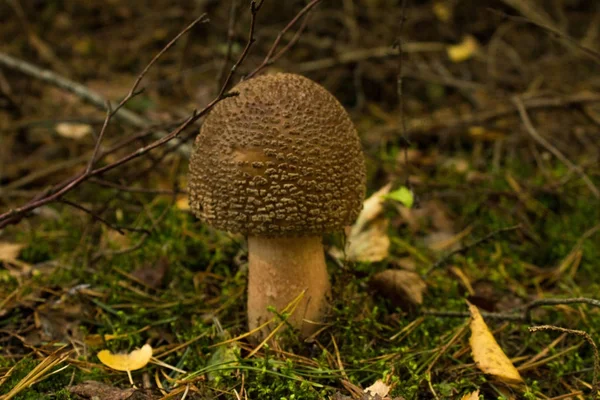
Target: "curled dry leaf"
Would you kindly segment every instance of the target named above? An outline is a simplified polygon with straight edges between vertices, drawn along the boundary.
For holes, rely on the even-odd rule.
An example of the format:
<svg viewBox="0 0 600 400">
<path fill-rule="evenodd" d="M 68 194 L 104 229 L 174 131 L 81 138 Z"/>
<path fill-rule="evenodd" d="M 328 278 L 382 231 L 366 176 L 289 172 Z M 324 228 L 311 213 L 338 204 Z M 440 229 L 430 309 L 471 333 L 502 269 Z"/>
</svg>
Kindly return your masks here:
<svg viewBox="0 0 600 400">
<path fill-rule="evenodd" d="M 381 380 L 377 380 L 375 383 L 368 387 L 363 391 L 367 394 L 368 394 L 373 397 L 378 396 L 382 399 L 385 399 L 389 392 L 390 392 L 391 388 Z"/>
<path fill-rule="evenodd" d="M 519 384 L 524 382 L 518 371 L 500 347 L 482 317 L 477 307 L 467 302 L 471 316 L 470 328 L 471 328 L 470 346 L 472 351 L 473 358 L 479 369 L 483 372 L 490 375 L 507 384 Z"/>
<path fill-rule="evenodd" d="M 385 196 L 390 192 L 391 184 L 388 184 L 364 201 L 362 210 L 355 223 L 351 228 L 347 238 L 345 253 L 338 249 L 332 249 L 331 253 L 338 258 L 345 258 L 350 261 L 376 262 L 382 260 L 389 254 L 390 241 L 387 234 L 388 220 L 382 217 L 383 205 L 385 201 Z"/>
<path fill-rule="evenodd" d="M 399 270 L 385 270 L 374 275 L 370 283 L 371 286 L 378 294 L 390 299 L 394 305 L 406 309 L 422 304 L 423 300 L 423 294 L 426 288 L 426 284 L 417 273 L 411 271 Z"/>
<path fill-rule="evenodd" d="M 140 369 L 146 366 L 152 357 L 152 348 L 149 344 L 145 344 L 142 348 L 133 351 L 127 354 L 114 354 L 107 350 L 102 350 L 97 355 L 100 361 L 105 365 L 115 370 L 122 371 L 132 371 Z"/>
</svg>

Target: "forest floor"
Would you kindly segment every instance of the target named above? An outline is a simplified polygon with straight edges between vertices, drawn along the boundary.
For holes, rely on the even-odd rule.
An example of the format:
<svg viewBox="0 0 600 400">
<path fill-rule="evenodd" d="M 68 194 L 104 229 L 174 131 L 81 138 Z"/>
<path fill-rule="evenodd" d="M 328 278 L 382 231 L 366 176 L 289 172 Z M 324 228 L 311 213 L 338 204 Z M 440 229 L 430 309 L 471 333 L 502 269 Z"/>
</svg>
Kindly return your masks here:
<svg viewBox="0 0 600 400">
<path fill-rule="evenodd" d="M 414 399 L 590 399 L 598 395 L 600 300 L 600 6 L 590 1 L 441 0 L 418 2 L 392 0 L 268 1 L 253 11 L 247 1 L 78 2 L 11 1 L 0 3 L 0 378 L 0 399 Z M 302 74 L 322 84 L 342 102 L 355 122 L 367 160 L 367 198 L 360 226 L 323 238 L 332 285 L 331 311 L 316 334 L 302 341 L 291 329 L 279 331 L 269 343 L 255 344 L 247 338 L 246 302 L 247 250 L 244 237 L 211 229 L 192 215 L 186 202 L 187 158 L 203 114 L 194 114 L 222 97 L 243 75 L 285 70 Z M 97 358 L 100 351 L 130 352 L 147 344 L 154 350 L 151 362 L 128 374 L 111 368 Z M 488 366 L 473 332 L 483 328 L 487 350 L 492 334 L 500 352 L 518 372 L 516 380 Z M 470 304 L 480 310 L 487 325 L 474 327 Z M 174 38 L 174 44 L 141 76 L 146 65 Z M 107 117 L 106 99 L 114 112 L 124 98 L 123 108 Z M 268 55 L 281 32 L 281 43 Z M 536 332 L 528 328 L 551 325 Z"/>
</svg>

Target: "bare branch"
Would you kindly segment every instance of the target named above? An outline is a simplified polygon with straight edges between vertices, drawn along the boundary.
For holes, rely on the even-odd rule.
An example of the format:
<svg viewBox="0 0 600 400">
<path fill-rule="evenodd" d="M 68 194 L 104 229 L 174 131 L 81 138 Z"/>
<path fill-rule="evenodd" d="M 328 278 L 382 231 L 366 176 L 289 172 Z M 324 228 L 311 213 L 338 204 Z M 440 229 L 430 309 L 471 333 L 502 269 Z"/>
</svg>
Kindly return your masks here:
<svg viewBox="0 0 600 400">
<path fill-rule="evenodd" d="M 281 56 L 283 52 L 278 53 L 275 57 L 273 56 L 283 37 L 296 23 L 299 19 L 313 9 L 315 6 L 321 2 L 321 0 L 313 0 L 303 8 L 279 33 L 268 52 L 262 63 L 254 70 L 245 76 L 244 79 L 250 79 Z M 286 51 L 292 46 L 287 46 L 283 49 Z M 292 38 L 292 43 L 294 40 Z M 297 41 L 297 37 L 295 40 Z"/>
<path fill-rule="evenodd" d="M 537 132 L 531 121 L 527 112 L 526 107 L 520 97 L 516 96 L 512 99 L 516 106 L 522 121 L 527 131 L 534 140 L 545 148 L 550 152 L 570 169 L 578 173 L 593 194 L 598 199 L 600 199 L 600 191 L 594 184 L 581 167 L 573 163 L 554 146 Z"/>
<path fill-rule="evenodd" d="M 585 331 L 564 328 L 556 326 L 548 325 L 543 325 L 539 326 L 529 327 L 529 332 L 536 332 L 540 331 L 551 330 L 560 332 L 565 333 L 578 335 L 588 342 L 588 344 L 592 347 L 594 356 L 594 368 L 593 372 L 592 393 L 592 399 L 597 399 L 600 388 L 598 381 L 598 375 L 600 372 L 600 357 L 599 353 L 598 348 L 591 336 Z"/>
<path fill-rule="evenodd" d="M 506 227 L 495 230 L 489 233 L 483 237 L 478 239 L 447 254 L 434 263 L 423 275 L 423 277 L 427 277 L 431 272 L 445 264 L 454 256 L 458 254 L 462 254 L 466 252 L 472 248 L 484 243 L 490 240 L 495 237 L 499 234 L 520 229 L 521 225 L 520 224 L 514 226 Z"/>
<path fill-rule="evenodd" d="M 48 191 L 41 193 L 28 203 L 22 206 L 4 213 L 0 215 L 0 229 L 6 226 L 16 224 L 25 216 L 32 211 L 46 204 L 60 200 L 64 195 L 77 187 L 90 178 L 103 174 L 148 153 L 152 150 L 169 142 L 175 138 L 200 118 L 206 114 L 221 100 L 237 95 L 236 93 L 226 93 L 227 88 L 237 68 L 246 58 L 252 45 L 255 41 L 254 35 L 256 23 L 256 16 L 262 5 L 262 1 L 258 2 L 252 0 L 250 9 L 251 13 L 251 22 L 247 44 L 227 76 L 217 96 L 199 112 L 195 112 L 175 129 L 146 146 L 139 148 L 118 160 L 99 168 L 93 169 L 93 165 L 98 157 L 100 144 L 107 126 L 112 116 L 129 100 L 135 95 L 140 81 L 150 68 L 166 50 L 174 44 L 176 40 L 189 30 L 197 23 L 204 20 L 204 15 L 198 18 L 167 44 L 140 74 L 134 83 L 128 95 L 112 111 L 108 111 L 103 128 L 97 140 L 93 154 L 85 170 Z M 53 80 L 57 77 L 53 75 Z"/>
</svg>

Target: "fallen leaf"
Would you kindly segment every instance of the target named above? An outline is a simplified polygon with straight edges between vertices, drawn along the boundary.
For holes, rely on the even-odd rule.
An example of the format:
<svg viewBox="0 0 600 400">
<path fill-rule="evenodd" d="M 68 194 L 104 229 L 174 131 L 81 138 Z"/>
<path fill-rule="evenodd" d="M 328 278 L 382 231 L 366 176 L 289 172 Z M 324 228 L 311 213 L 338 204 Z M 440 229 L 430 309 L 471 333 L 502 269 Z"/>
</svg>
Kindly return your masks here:
<svg viewBox="0 0 600 400">
<path fill-rule="evenodd" d="M 457 234 L 451 232 L 445 231 L 441 231 L 433 232 L 428 235 L 423 239 L 425 243 L 431 250 L 440 252 L 443 251 L 453 251 L 458 249 L 462 246 L 460 244 L 463 239 L 471 233 L 473 226 L 469 226 Z"/>
<path fill-rule="evenodd" d="M 8 262 L 12 262 L 16 261 L 21 251 L 25 246 L 22 244 L 4 242 L 0 242 L 0 261 Z"/>
<path fill-rule="evenodd" d="M 371 288 L 375 290 L 378 295 L 382 295 L 391 300 L 393 304 L 402 308 L 410 308 L 423 303 L 423 294 L 426 288 L 426 284 L 422 279 L 419 274 L 411 271 L 401 270 L 385 270 L 374 275 L 370 282 Z"/>
<path fill-rule="evenodd" d="M 123 389 L 115 387 L 96 381 L 86 381 L 70 388 L 69 390 L 71 394 L 87 399 L 108 400 L 128 400 L 136 390 L 133 388 Z"/>
<path fill-rule="evenodd" d="M 470 326 L 471 330 L 470 345 L 474 361 L 479 369 L 486 374 L 491 375 L 503 382 L 509 384 L 516 384 L 523 383 L 523 380 L 519 373 L 510 360 L 505 354 L 496 341 L 482 317 L 477 307 L 467 301 L 471 317 Z"/>
<path fill-rule="evenodd" d="M 479 400 L 479 389 L 469 394 L 465 394 L 461 399 L 462 400 Z"/>
<path fill-rule="evenodd" d="M 85 124 L 63 122 L 65 123 L 60 123 L 55 126 L 55 131 L 61 136 L 70 139 L 79 140 L 92 133 L 92 126 Z"/>
<path fill-rule="evenodd" d="M 375 383 L 365 389 L 364 392 L 369 395 L 374 397 L 378 395 L 382 398 L 385 398 L 388 394 L 391 388 L 387 385 L 381 380 L 377 380 Z"/>
<path fill-rule="evenodd" d="M 411 208 L 414 203 L 414 196 L 413 192 L 409 189 L 403 186 L 385 196 L 385 198 L 396 201 L 408 208 Z"/>
<path fill-rule="evenodd" d="M 451 251 L 455 250 L 460 248 L 460 243 L 456 242 L 455 234 L 451 232 L 441 231 L 437 231 L 427 234 L 423 239 L 423 243 L 431 250 L 436 252 Z"/>
<path fill-rule="evenodd" d="M 389 254 L 390 240 L 387 233 L 389 222 L 388 220 L 381 219 L 369 225 L 367 229 L 363 231 L 355 232 L 347 239 L 346 254 L 346 258 L 351 261 L 372 262 L 377 262 L 383 260 Z"/>
<path fill-rule="evenodd" d="M 389 254 L 390 241 L 387 232 L 389 221 L 382 217 L 383 205 L 385 201 L 385 197 L 389 192 L 392 184 L 388 184 L 364 201 L 363 208 L 354 225 L 351 227 L 347 237 L 345 252 L 335 248 L 330 251 L 332 255 L 340 259 L 345 258 L 350 261 L 375 262 L 383 260 Z"/>
<path fill-rule="evenodd" d="M 450 212 L 447 207 L 441 201 L 435 200 L 421 201 L 419 208 L 408 208 L 398 205 L 396 209 L 400 215 L 402 222 L 407 224 L 411 231 L 415 232 L 422 231 L 432 232 L 440 231 L 450 233 L 454 233 L 454 224 L 449 216 Z"/>
<path fill-rule="evenodd" d="M 448 22 L 452 19 L 454 11 L 450 2 L 436 1 L 433 5 L 433 12 L 437 19 L 443 22 Z"/>
<path fill-rule="evenodd" d="M 447 52 L 449 59 L 455 63 L 463 62 L 471 58 L 479 48 L 479 44 L 475 37 L 471 35 L 466 35 L 460 43 L 455 45 L 451 45 L 447 47 Z"/>
<path fill-rule="evenodd" d="M 114 354 L 107 350 L 100 351 L 97 355 L 99 360 L 105 365 L 113 369 L 120 371 L 132 371 L 140 369 L 146 366 L 152 357 L 152 348 L 149 344 L 145 344 L 142 348 L 133 351 L 127 354 Z"/>
<path fill-rule="evenodd" d="M 150 288 L 154 289 L 158 289 L 163 285 L 166 274 L 169 268 L 169 260 L 165 257 L 161 257 L 155 264 L 151 265 L 145 265 L 137 269 L 132 272 L 132 276 L 136 278 L 139 282 Z"/>
<path fill-rule="evenodd" d="M 465 288 L 470 296 L 474 295 L 476 293 L 475 292 L 467 275 L 457 266 L 453 265 L 448 268 L 450 272 L 452 272 L 459 280 Z"/>
<path fill-rule="evenodd" d="M 190 208 L 187 195 L 183 195 L 177 198 L 176 205 L 177 209 L 184 211 L 188 211 L 191 209 Z"/>
<path fill-rule="evenodd" d="M 385 201 L 385 197 L 389 192 L 391 188 L 391 184 L 387 184 L 364 201 L 363 208 L 360 213 L 355 223 L 352 228 L 353 231 L 358 231 L 362 230 L 365 225 L 376 218 L 382 213 L 383 209 L 383 205 Z"/>
</svg>

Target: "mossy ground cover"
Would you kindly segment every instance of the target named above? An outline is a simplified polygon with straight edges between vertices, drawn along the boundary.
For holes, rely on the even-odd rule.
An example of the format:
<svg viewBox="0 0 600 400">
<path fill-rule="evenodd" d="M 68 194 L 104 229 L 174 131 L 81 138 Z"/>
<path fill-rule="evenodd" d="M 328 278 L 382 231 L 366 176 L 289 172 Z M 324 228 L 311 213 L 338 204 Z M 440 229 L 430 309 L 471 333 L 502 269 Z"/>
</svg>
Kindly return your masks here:
<svg viewBox="0 0 600 400">
<path fill-rule="evenodd" d="M 395 244 L 395 237 L 415 249 L 416 271 L 423 272 L 441 256 L 423 244 L 422 233 L 410 232 L 405 225 L 388 231 L 392 244 L 389 257 L 380 263 L 345 264 L 343 269 L 333 262 L 329 265 L 334 289 L 331 313 L 321 334 L 304 343 L 289 332 L 279 338 L 286 346 L 267 345 L 250 358 L 245 357 L 254 348 L 244 339 L 223 345 L 218 343 L 245 333 L 245 252 L 243 239 L 214 231 L 165 199 L 149 202 L 148 218 L 135 226 L 152 229 L 150 216 L 161 219 L 160 228 L 148 234 L 142 247 L 120 254 L 110 254 L 123 247 L 123 239 L 135 244 L 146 233 L 131 233 L 124 238 L 82 215 L 62 214 L 56 221 L 36 223 L 35 229 L 16 230 L 16 241 L 25 244 L 19 259 L 37 267 L 27 276 L 17 277 L 3 271 L 3 297 L 12 295 L 19 300 L 4 313 L 1 330 L 15 335 L 3 341 L 2 369 L 13 368 L 1 391 L 6 393 L 51 352 L 65 345 L 73 350 L 64 370 L 22 391 L 16 399 L 71 399 L 66 387 L 89 379 L 127 387 L 126 374 L 112 372 L 99 363 L 94 353 L 105 348 L 117 351 L 131 350 L 149 342 L 157 354 L 169 353 L 160 360 L 184 370 L 204 395 L 229 397 L 243 390 L 249 398 L 322 399 L 344 390 L 345 385 L 367 386 L 381 378 L 393 387 L 394 396 L 452 398 L 480 387 L 487 398 L 502 397 L 494 382 L 486 378 L 473 364 L 468 344 L 467 318 L 421 315 L 419 309 L 407 313 L 369 289 L 369 279 L 377 272 L 391 267 L 411 254 Z M 600 253 L 600 243 L 592 238 L 581 241 L 583 233 L 599 220 L 598 209 L 592 202 L 582 200 L 580 183 L 559 199 L 536 197 L 545 214 L 528 218 L 538 239 L 526 237 L 526 229 L 504 234 L 452 258 L 449 263 L 463 271 L 475 285 L 486 286 L 481 303 L 496 308 L 521 305 L 535 296 L 556 297 L 593 297 L 599 286 L 594 279 Z M 592 380 L 593 352 L 578 336 L 566 336 L 552 348 L 548 348 L 558 335 L 551 333 L 528 333 L 529 322 L 490 322 L 503 349 L 522 364 L 546 349 L 538 364 L 523 371 L 528 388 L 516 391 L 526 398 L 552 397 Z M 489 193 L 479 197 L 445 201 L 460 228 L 475 224 L 466 242 L 500 228 L 520 223 L 516 210 L 526 208 L 514 194 L 492 200 Z M 467 291 L 445 265 L 428 276 L 423 310 L 464 311 Z M 597 310 L 585 305 L 542 309 L 533 321 L 582 330 L 595 337 L 600 319 Z M 501 174 L 489 174 L 493 190 L 508 191 L 505 176 L 509 172 L 524 183 L 537 177 L 524 175 L 519 165 L 505 168 Z M 461 179 L 456 172 L 433 173 L 428 179 L 450 181 Z M 132 375 L 137 383 L 146 374 L 152 377 L 163 367 L 151 366 Z M 579 243 L 578 263 L 559 270 Z M 157 375 L 166 388 L 175 382 L 161 374 Z M 134 271 L 157 275 L 158 283 Z M 124 218 L 123 225 L 136 224 L 136 218 Z M 392 220 L 399 218 L 392 208 L 387 215 Z M 102 339 L 102 335 L 118 335 L 115 340 Z M 38 349 L 34 354 L 27 350 L 29 345 Z M 172 379 L 179 375 L 167 370 Z"/>
<path fill-rule="evenodd" d="M 185 207 L 187 161 L 178 148 L 164 147 L 83 184 L 62 197 L 94 213 L 59 202 L 50 203 L 0 231 L 0 398 L 23 385 L 13 399 L 86 399 L 84 382 L 95 381 L 115 390 L 99 398 L 256 399 L 361 399 L 364 388 L 381 379 L 391 388 L 390 399 L 455 399 L 479 389 L 483 399 L 591 399 L 595 361 L 593 348 L 581 335 L 550 331 L 529 332 L 531 326 L 546 324 L 584 332 L 598 340 L 600 314 L 594 303 L 561 304 L 560 299 L 599 297 L 600 203 L 594 193 L 600 185 L 597 51 L 593 47 L 598 10 L 589 2 L 556 2 L 541 13 L 495 1 L 417 2 L 404 9 L 400 0 L 323 2 L 314 11 L 297 43 L 274 64 L 274 69 L 301 73 L 324 85 L 347 107 L 358 129 L 367 161 L 369 195 L 387 185 L 410 188 L 415 200 L 411 209 L 388 199 L 379 220 L 390 245 L 375 262 L 350 259 L 332 247 L 344 248 L 346 237 L 340 233 L 323 238 L 332 285 L 331 309 L 318 335 L 301 341 L 292 330 L 283 330 L 261 347 L 247 338 L 246 301 L 247 254 L 245 238 L 213 230 L 195 218 Z M 231 2 L 151 2 L 142 6 L 108 6 L 103 2 L 23 2 L 23 13 L 4 3 L 0 4 L 0 36 L 9 38 L 7 52 L 64 74 L 111 99 L 121 98 L 151 57 L 195 17 L 206 11 L 212 22 L 199 25 L 160 60 L 143 82 L 146 90 L 127 107 L 165 129 L 207 103 L 218 86 L 218 77 L 244 49 L 250 22 L 249 10 L 240 4 L 232 13 Z M 74 120 L 99 133 L 105 112 L 49 84 L 8 69 L 0 71 L 0 111 L 0 197 L 2 212 L 20 205 L 84 169 L 96 139 L 92 133 L 79 139 L 58 134 L 57 124 Z M 523 376 L 525 385 L 511 387 L 478 369 L 471 354 L 467 300 L 481 309 L 496 340 Z M 266 2 L 257 19 L 255 44 L 236 77 L 247 74 L 261 61 L 279 32 L 305 5 L 303 1 Z M 98 351 L 126 352 L 150 343 L 158 360 L 174 368 L 152 364 L 131 374 L 135 385 L 150 389 L 133 392 L 126 373 L 111 370 L 97 359 Z M 373 283 L 378 272 L 409 269 L 422 276 L 426 287 L 421 304 L 395 298 Z M 106 135 L 106 149 L 140 133 L 122 121 L 112 120 Z M 98 160 L 97 166 L 106 165 L 150 142 L 141 136 Z M 453 60 L 446 51 L 467 37 L 478 44 L 465 60 Z M 539 142 L 526 126 L 515 101 L 521 98 L 533 126 L 546 142 Z M 384 52 L 401 34 L 407 51 L 402 60 Z M 527 319 L 523 307 L 538 299 L 558 299 L 555 304 L 535 307 Z M 23 30 L 22 15 L 37 16 L 29 33 Z M 401 108 L 396 84 L 399 72 L 403 77 Z M 188 144 L 198 130 L 196 126 L 181 136 Z M 287 315 L 272 315 L 279 322 Z"/>
</svg>

